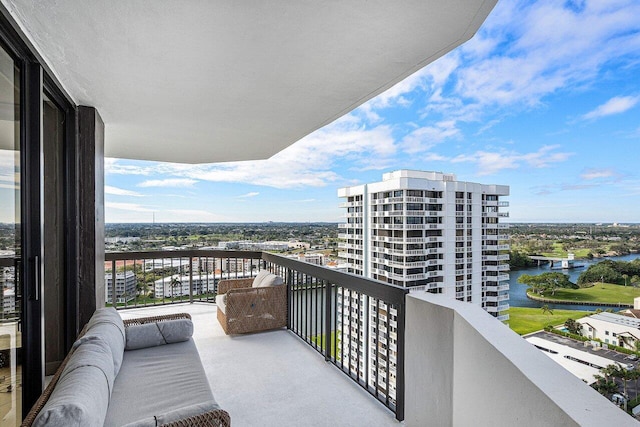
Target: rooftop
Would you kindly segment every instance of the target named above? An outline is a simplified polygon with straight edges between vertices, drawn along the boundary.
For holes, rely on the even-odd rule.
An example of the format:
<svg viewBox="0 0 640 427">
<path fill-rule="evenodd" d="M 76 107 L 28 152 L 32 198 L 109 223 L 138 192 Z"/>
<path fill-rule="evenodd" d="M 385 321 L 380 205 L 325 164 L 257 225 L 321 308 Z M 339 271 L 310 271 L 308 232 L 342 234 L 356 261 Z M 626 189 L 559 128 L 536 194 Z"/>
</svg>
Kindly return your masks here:
<svg viewBox="0 0 640 427">
<path fill-rule="evenodd" d="M 623 326 L 627 326 L 635 328 L 640 328 L 640 319 L 630 317 L 613 313 L 603 312 L 589 316 L 588 319 L 593 319 L 607 322 L 612 323 Z"/>
<path fill-rule="evenodd" d="M 216 318 L 216 305 L 204 303 L 193 303 L 125 310 L 119 311 L 124 319 L 182 312 L 190 313 L 194 323 L 194 338 L 215 398 L 222 408 L 229 412 L 233 426 L 400 426 L 393 413 L 374 399 L 363 389 L 329 363 L 313 349 L 287 330 L 280 330 L 236 336 L 226 336 Z"/>
</svg>

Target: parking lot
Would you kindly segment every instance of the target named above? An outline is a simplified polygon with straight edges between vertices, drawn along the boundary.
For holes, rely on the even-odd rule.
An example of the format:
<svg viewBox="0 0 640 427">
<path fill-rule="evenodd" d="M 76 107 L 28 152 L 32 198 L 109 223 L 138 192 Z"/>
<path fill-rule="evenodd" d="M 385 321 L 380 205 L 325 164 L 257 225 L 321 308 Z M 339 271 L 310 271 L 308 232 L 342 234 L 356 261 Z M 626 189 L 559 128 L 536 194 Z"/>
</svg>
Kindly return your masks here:
<svg viewBox="0 0 640 427">
<path fill-rule="evenodd" d="M 600 348 L 596 350 L 590 345 L 586 347 L 584 342 L 579 341 L 544 331 L 540 331 L 535 333 L 524 336 L 524 338 L 534 336 L 553 342 L 564 345 L 586 352 L 613 360 L 624 365 L 632 365 L 634 369 L 638 365 L 638 360 L 635 360 L 629 355 L 612 350 L 603 348 Z"/>
</svg>

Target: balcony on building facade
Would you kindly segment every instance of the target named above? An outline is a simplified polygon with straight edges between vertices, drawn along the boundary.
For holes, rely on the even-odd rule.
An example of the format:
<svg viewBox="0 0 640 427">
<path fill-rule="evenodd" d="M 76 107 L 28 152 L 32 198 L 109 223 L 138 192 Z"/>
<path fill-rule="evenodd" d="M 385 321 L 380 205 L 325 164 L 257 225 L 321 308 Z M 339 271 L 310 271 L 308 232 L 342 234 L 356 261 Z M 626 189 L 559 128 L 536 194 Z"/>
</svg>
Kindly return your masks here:
<svg viewBox="0 0 640 427">
<path fill-rule="evenodd" d="M 509 290 L 509 284 L 507 283 L 502 283 L 493 281 L 491 282 L 486 282 L 485 286 L 487 291 L 500 292 Z"/>
<path fill-rule="evenodd" d="M 496 305 L 489 305 L 485 306 L 485 310 L 490 313 L 497 313 L 508 310 L 509 308 L 509 304 L 498 304 Z"/>
<path fill-rule="evenodd" d="M 498 302 L 505 301 L 509 299 L 509 295 L 488 295 L 485 297 L 487 302 Z"/>
</svg>

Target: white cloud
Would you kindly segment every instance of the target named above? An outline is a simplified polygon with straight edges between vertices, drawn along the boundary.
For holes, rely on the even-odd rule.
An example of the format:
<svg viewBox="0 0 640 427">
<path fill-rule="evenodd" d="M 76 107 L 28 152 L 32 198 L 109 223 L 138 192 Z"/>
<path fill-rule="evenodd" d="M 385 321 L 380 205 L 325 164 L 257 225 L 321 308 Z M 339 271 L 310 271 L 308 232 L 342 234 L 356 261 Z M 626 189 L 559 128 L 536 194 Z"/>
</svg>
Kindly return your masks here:
<svg viewBox="0 0 640 427">
<path fill-rule="evenodd" d="M 371 129 L 362 128 L 359 122 L 350 115 L 311 134 L 267 160 L 238 162 L 209 165 L 191 165 L 187 168 L 172 171 L 174 175 L 214 182 L 231 182 L 282 188 L 320 187 L 345 180 L 334 170 L 339 162 L 346 162 L 354 168 L 361 169 L 378 166 L 379 162 L 393 157 L 397 151 L 391 132 L 391 127 L 381 125 Z"/>
<path fill-rule="evenodd" d="M 20 161 L 20 152 L 15 150 L 4 150 L 0 149 L 0 181 L 4 181 L 10 183 L 13 189 L 14 183 L 20 181 L 19 167 Z"/>
<path fill-rule="evenodd" d="M 603 169 L 589 168 L 584 171 L 580 176 L 583 180 L 591 180 L 605 178 L 609 178 L 614 176 L 617 174 L 611 169 Z"/>
<path fill-rule="evenodd" d="M 554 152 L 559 146 L 543 146 L 538 151 L 524 154 L 513 152 L 499 152 L 477 151 L 471 154 L 459 155 L 449 160 L 453 163 L 460 163 L 464 162 L 476 164 L 478 168 L 477 175 L 489 175 L 497 173 L 505 169 L 517 169 L 525 165 L 535 168 L 543 168 L 548 167 L 553 163 L 559 163 L 568 160 L 574 153 Z"/>
<path fill-rule="evenodd" d="M 170 178 L 172 179 L 152 180 L 148 180 L 138 184 L 137 186 L 140 187 L 191 187 L 198 182 L 194 179 L 180 178 Z"/>
<path fill-rule="evenodd" d="M 460 133 L 459 129 L 455 127 L 455 121 L 441 121 L 432 126 L 426 126 L 416 129 L 404 137 L 400 143 L 400 145 L 404 151 L 410 154 L 426 151 L 447 139 L 458 136 Z"/>
<path fill-rule="evenodd" d="M 237 198 L 250 198 L 258 196 L 261 193 L 257 192 L 250 192 L 243 195 L 237 196 Z"/>
<path fill-rule="evenodd" d="M 130 165 L 122 164 L 121 159 L 111 158 L 105 158 L 104 161 L 105 174 L 132 175 L 149 175 L 152 171 L 150 167 L 145 167 L 138 165 Z"/>
<path fill-rule="evenodd" d="M 112 195 L 125 196 L 142 197 L 143 195 L 137 192 L 119 188 L 107 185 L 106 184 L 104 188 L 105 194 Z"/>
<path fill-rule="evenodd" d="M 427 153 L 424 159 L 424 160 L 429 161 L 449 161 L 450 159 L 445 156 L 440 155 L 436 153 Z"/>
<path fill-rule="evenodd" d="M 610 99 L 606 102 L 593 110 L 583 115 L 582 118 L 586 120 L 591 120 L 615 114 L 620 114 L 632 108 L 640 101 L 640 97 L 624 96 L 626 97 L 615 97 Z"/>
<path fill-rule="evenodd" d="M 111 209 L 127 211 L 142 212 L 154 212 L 154 209 L 151 209 L 148 207 L 137 204 L 131 203 L 107 202 L 105 204 L 105 208 Z"/>
<path fill-rule="evenodd" d="M 633 63 L 639 59 L 640 43 L 640 3 L 632 0 L 613 2 L 588 2 L 581 8 L 573 8 L 565 2 L 500 2 L 473 39 L 427 67 L 421 75 L 427 83 L 421 83 L 427 90 L 428 102 L 425 106 L 426 117 L 436 114 L 441 116 L 435 120 L 478 121 L 489 114 L 511 114 L 515 108 L 536 107 L 544 103 L 545 96 L 561 91 L 579 90 L 591 84 L 610 62 L 615 61 L 619 64 Z M 613 110 L 626 106 L 620 103 L 610 106 Z"/>
</svg>

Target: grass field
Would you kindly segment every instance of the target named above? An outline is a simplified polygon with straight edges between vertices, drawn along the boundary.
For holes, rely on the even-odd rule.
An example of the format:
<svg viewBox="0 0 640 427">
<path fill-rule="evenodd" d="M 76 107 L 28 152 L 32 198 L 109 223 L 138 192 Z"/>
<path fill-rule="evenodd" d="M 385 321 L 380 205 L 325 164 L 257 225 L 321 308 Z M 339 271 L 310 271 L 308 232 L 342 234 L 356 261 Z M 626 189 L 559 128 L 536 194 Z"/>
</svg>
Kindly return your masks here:
<svg viewBox="0 0 640 427">
<path fill-rule="evenodd" d="M 325 348 L 325 334 L 320 334 L 318 335 L 310 336 L 311 341 L 312 341 L 319 346 L 324 350 Z M 340 338 L 335 336 L 336 332 L 332 330 L 330 337 L 330 341 L 332 345 L 331 352 L 331 356 L 335 358 L 336 354 L 336 348 L 334 347 L 334 343 L 338 345 L 340 344 Z M 338 356 L 337 360 L 341 359 Z"/>
<path fill-rule="evenodd" d="M 510 307 L 509 312 L 509 325 L 512 330 L 521 335 L 526 334 L 540 330 L 549 325 L 556 325 L 563 324 L 568 318 L 577 319 L 585 316 L 591 314 L 591 312 L 570 310 L 553 310 L 553 314 L 545 313 L 539 308 L 517 307 Z"/>
<path fill-rule="evenodd" d="M 557 242 L 553 244 L 553 252 L 547 252 L 543 253 L 544 256 L 551 257 L 556 257 L 567 258 L 567 251 L 562 250 L 562 244 Z M 591 250 L 587 248 L 577 249 L 577 248 L 571 251 L 575 256 L 577 258 L 586 258 Z"/>
<path fill-rule="evenodd" d="M 618 303 L 633 304 L 633 299 L 640 296 L 640 288 L 636 288 L 631 286 L 625 286 L 596 282 L 593 287 L 576 289 L 557 289 L 554 296 L 549 293 L 544 294 L 545 299 L 572 301 L 580 301 L 598 303 Z"/>
</svg>

